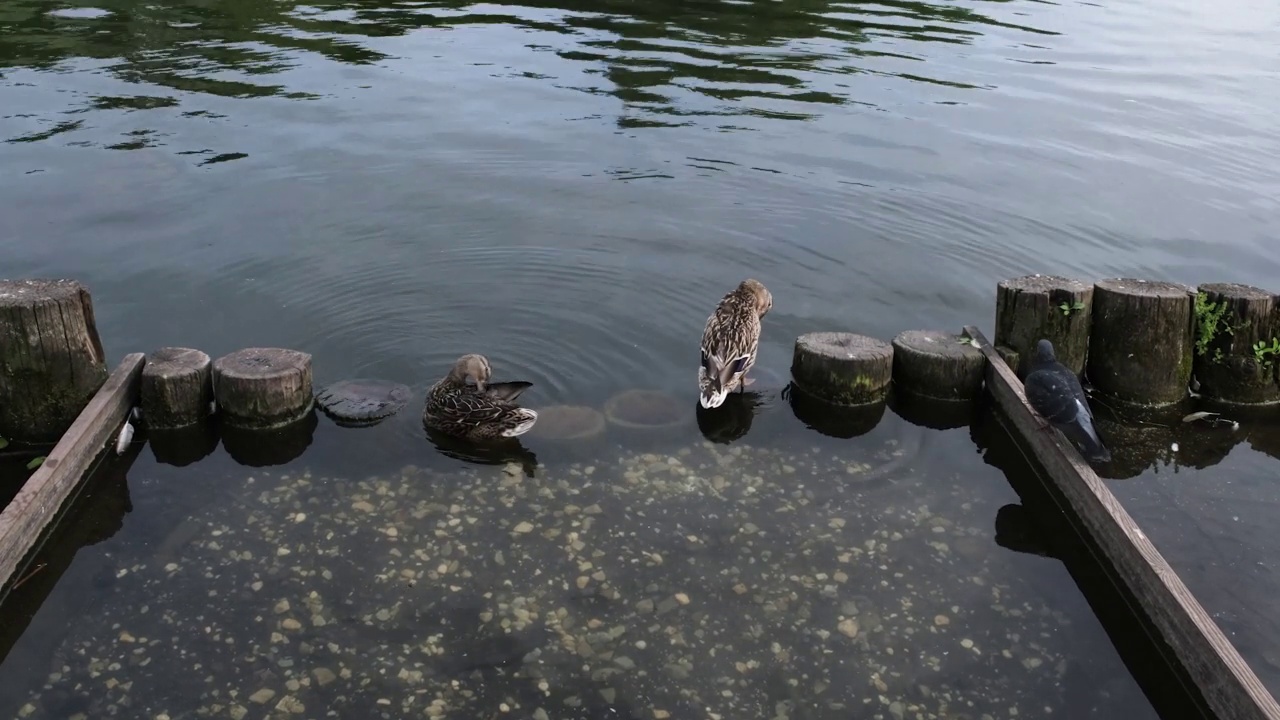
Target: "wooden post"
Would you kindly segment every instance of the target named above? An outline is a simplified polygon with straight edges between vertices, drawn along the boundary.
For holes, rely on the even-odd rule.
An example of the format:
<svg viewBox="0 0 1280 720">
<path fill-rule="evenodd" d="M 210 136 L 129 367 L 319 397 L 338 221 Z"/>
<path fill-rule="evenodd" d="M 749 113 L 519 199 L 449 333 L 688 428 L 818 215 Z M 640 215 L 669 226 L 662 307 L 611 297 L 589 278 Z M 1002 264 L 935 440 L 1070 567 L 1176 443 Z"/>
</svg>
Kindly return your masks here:
<svg viewBox="0 0 1280 720">
<path fill-rule="evenodd" d="M 1120 278 L 1099 281 L 1095 284 L 1093 317 L 1087 365 L 1089 382 L 1103 394 L 1126 404 L 1156 407 L 1176 403 L 1186 398 L 1193 362 L 1194 294 L 1188 286 L 1167 282 Z"/>
<path fill-rule="evenodd" d="M 0 514 L 0 589 L 9 587 L 20 564 L 42 540 L 45 531 L 58 515 L 65 502 L 79 486 L 87 471 L 119 429 L 136 401 L 145 357 L 140 352 L 126 356 L 77 417 L 40 466 Z"/>
<path fill-rule="evenodd" d="M 205 353 L 195 349 L 172 347 L 163 347 L 151 353 L 143 370 L 141 390 L 141 404 L 144 422 L 149 430 L 176 429 L 196 424 L 210 415 L 213 399 L 211 358 Z"/>
<path fill-rule="evenodd" d="M 311 359 L 309 354 L 293 350 L 276 348 L 246 348 L 218 358 L 213 364 L 214 389 L 218 411 L 227 425 L 250 429 L 268 429 L 286 426 L 306 416 L 314 407 Z"/>
<path fill-rule="evenodd" d="M 1026 400 L 1021 382 L 977 328 L 969 325 L 965 330 L 977 340 L 987 360 L 986 385 L 1024 446 L 1030 449 L 1052 494 L 1059 499 L 1064 514 L 1096 544 L 1117 580 L 1135 597 L 1173 655 L 1219 718 L 1237 720 L 1280 720 L 1280 706 L 1114 495 L 1074 448 L 1057 433 L 1041 432 L 1040 422 Z"/>
<path fill-rule="evenodd" d="M 945 400 L 969 400 L 981 394 L 985 357 L 964 338 L 957 334 L 943 331 L 913 330 L 902 332 L 893 339 L 893 383 L 896 388 L 924 397 Z"/>
<path fill-rule="evenodd" d="M 1277 380 L 1277 370 L 1280 366 L 1280 297 L 1263 289 L 1239 284 L 1215 283 L 1199 285 L 1194 306 L 1196 324 L 1194 373 L 1201 386 L 1200 392 L 1205 398 L 1231 404 L 1263 405 L 1280 402 L 1280 384 Z"/>
<path fill-rule="evenodd" d="M 1057 276 L 1036 274 L 998 282 L 994 342 L 1007 361 L 1016 356 L 1015 370 L 1019 378 L 1025 377 L 1034 346 L 1042 338 L 1052 341 L 1058 360 L 1078 376 L 1084 371 L 1092 323 L 1093 285 L 1081 281 Z"/>
<path fill-rule="evenodd" d="M 0 437 L 30 443 L 55 443 L 67 430 L 107 378 L 104 352 L 98 335 L 89 291 L 74 280 L 36 280 L 0 280 Z"/>
<path fill-rule="evenodd" d="M 827 403 L 850 406 L 881 402 L 886 399 L 893 374 L 893 346 L 878 339 L 846 332 L 816 332 L 799 336 L 795 341 L 791 371 L 794 383 L 813 397 Z"/>
</svg>

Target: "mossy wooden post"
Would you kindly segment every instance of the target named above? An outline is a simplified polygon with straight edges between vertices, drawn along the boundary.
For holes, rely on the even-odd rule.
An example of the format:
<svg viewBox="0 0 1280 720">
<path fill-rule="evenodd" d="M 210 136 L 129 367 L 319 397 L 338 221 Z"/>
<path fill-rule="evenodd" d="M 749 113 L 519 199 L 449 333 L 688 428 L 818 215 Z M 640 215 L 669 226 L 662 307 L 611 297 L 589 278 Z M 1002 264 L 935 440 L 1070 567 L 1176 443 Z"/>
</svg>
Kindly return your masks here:
<svg viewBox="0 0 1280 720">
<path fill-rule="evenodd" d="M 56 443 L 105 381 L 108 375 L 104 353 L 97 330 L 89 291 L 75 280 L 0 280 L 0 437 L 31 443 Z"/>
<path fill-rule="evenodd" d="M 842 405 L 859 405 L 883 401 L 887 396 L 893 373 L 894 346 L 878 339 L 846 332 L 817 332 L 799 336 L 795 342 L 791 372 L 795 384 L 812 396 L 827 403 Z"/>
<path fill-rule="evenodd" d="M 1256 405 L 1280 403 L 1280 385 L 1277 381 L 1277 369 L 1280 365 L 1280 297 L 1263 289 L 1245 285 L 1225 283 L 1199 285 L 1195 302 L 1195 353 L 1193 372 L 1200 385 L 1200 393 L 1206 398 L 1227 403 Z"/>
<path fill-rule="evenodd" d="M 1025 377 L 1034 345 L 1042 338 L 1052 341 L 1058 361 L 1080 376 L 1085 367 L 1092 323 L 1094 286 L 1078 280 L 1050 275 L 1031 275 L 998 282 L 994 343 L 1004 357 L 1017 363 L 1012 366 L 1020 379 Z"/>
<path fill-rule="evenodd" d="M 172 347 L 165 347 L 152 352 L 148 357 L 142 374 L 141 401 L 144 422 L 149 430 L 176 429 L 193 425 L 208 417 L 213 399 L 211 358 L 205 353 L 195 349 Z"/>
<path fill-rule="evenodd" d="M 247 429 L 267 429 L 283 427 L 304 417 L 314 408 L 311 355 L 303 352 L 277 348 L 246 348 L 218 358 L 213 364 L 214 389 L 218 412 L 227 425 Z"/>
<path fill-rule="evenodd" d="M 1131 405 L 1157 407 L 1176 403 L 1186 398 L 1193 365 L 1194 293 L 1189 287 L 1176 283 L 1125 278 L 1098 280 L 1094 289 L 1092 331 L 1090 338 L 1087 368 L 1090 382 L 1102 394 Z"/>
<path fill-rule="evenodd" d="M 981 393 L 986 360 L 982 353 L 959 334 L 944 331 L 910 330 L 901 333 L 893 339 L 893 381 L 898 390 L 929 398 L 962 401 L 972 399 Z"/>
</svg>

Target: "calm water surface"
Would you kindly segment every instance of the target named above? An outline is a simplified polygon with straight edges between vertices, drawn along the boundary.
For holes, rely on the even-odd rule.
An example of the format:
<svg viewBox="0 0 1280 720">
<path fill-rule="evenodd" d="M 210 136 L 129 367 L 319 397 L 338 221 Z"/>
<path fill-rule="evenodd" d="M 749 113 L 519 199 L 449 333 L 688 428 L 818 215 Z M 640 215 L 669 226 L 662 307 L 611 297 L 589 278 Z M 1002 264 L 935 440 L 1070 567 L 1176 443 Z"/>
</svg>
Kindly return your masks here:
<svg viewBox="0 0 1280 720">
<path fill-rule="evenodd" d="M 485 352 L 499 375 L 534 381 L 530 404 L 597 403 L 620 389 L 649 386 L 688 395 L 695 374 L 693 347 L 711 304 L 744 275 L 763 279 L 776 297 L 761 349 L 761 365 L 784 377 L 794 335 L 816 329 L 846 329 L 887 338 L 906 328 L 991 325 L 993 287 L 1000 278 L 1032 272 L 1272 284 L 1279 275 L 1275 113 L 1280 101 L 1273 47 L 1280 8 L 1257 0 L 1215 6 L 1190 2 L 750 2 L 541 4 L 136 2 L 58 3 L 12 0 L 0 8 L 0 237 L 3 276 L 71 276 L 92 288 L 104 343 L 112 357 L 165 345 L 197 346 L 215 356 L 252 344 L 297 347 L 315 355 L 316 383 L 370 374 L 425 388 L 462 352 Z M 357 479 L 373 468 L 338 467 L 343 457 L 377 454 L 388 467 L 430 464 L 412 422 L 417 403 L 398 422 L 342 451 L 305 457 L 315 472 Z M 27 637 L 8 664 L 40 657 L 40 673 L 0 689 L 16 705 L 44 678 L 52 646 Z M 1252 493 L 1271 470 L 1262 452 L 1240 445 L 1230 459 Z M 192 515 L 180 476 L 145 491 L 170 498 L 156 525 Z M 959 441 L 916 462 L 925 474 L 966 470 Z M 144 559 L 145 531 L 126 522 L 113 553 Z M 990 482 L 974 493 L 979 517 L 1017 498 Z M 1042 583 L 1069 606 L 1082 601 L 1060 568 Z M 753 429 L 751 441 L 803 447 L 809 436 Z M 1153 523 L 1166 516 L 1168 489 L 1150 496 Z M 1097 635 L 1086 608 L 1054 606 Z M 1230 557 L 1242 536 L 1221 533 L 1213 551 Z M 994 559 L 1008 583 L 1028 571 Z M 1207 546 L 1169 536 L 1169 550 Z M 1109 653 L 1086 643 L 1077 657 Z"/>
</svg>

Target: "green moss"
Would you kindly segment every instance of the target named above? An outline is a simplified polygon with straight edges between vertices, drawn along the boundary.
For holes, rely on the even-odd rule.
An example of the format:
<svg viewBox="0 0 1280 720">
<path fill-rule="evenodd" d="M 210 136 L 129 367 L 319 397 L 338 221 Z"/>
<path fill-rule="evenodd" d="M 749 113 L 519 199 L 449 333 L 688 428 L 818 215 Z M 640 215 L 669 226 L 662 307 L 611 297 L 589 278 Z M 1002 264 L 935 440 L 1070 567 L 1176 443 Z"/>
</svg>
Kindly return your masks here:
<svg viewBox="0 0 1280 720">
<path fill-rule="evenodd" d="M 876 388 L 875 384 L 872 379 L 864 375 L 857 375 L 850 377 L 828 372 L 824 379 L 823 388 L 829 395 L 832 402 L 851 404 L 862 403 L 875 398 L 883 388 Z"/>
<path fill-rule="evenodd" d="M 1225 302 L 1215 303 L 1209 302 L 1206 293 L 1198 292 L 1195 299 L 1194 310 L 1196 322 L 1196 341 L 1195 350 L 1196 354 L 1203 357 L 1207 353 L 1209 346 L 1220 332 L 1233 333 L 1229 320 L 1224 323 L 1224 317 L 1229 310 Z M 1215 361 L 1221 359 L 1220 352 L 1214 356 Z"/>
</svg>

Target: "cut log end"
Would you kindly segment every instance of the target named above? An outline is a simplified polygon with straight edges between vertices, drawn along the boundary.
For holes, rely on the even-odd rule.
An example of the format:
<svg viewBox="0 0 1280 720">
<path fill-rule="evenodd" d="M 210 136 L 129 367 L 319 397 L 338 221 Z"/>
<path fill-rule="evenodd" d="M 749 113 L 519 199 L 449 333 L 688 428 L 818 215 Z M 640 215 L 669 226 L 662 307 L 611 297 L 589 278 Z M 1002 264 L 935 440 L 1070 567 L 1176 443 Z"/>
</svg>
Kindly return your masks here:
<svg viewBox="0 0 1280 720">
<path fill-rule="evenodd" d="M 1159 407 L 1179 402 L 1186 397 L 1193 362 L 1195 314 L 1193 308 L 1194 293 L 1189 287 L 1177 283 L 1126 278 L 1114 278 L 1097 281 L 1094 293 L 1094 315 L 1089 343 L 1088 376 L 1095 389 L 1105 396 L 1124 404 L 1152 407 Z"/>
<path fill-rule="evenodd" d="M 986 357 L 961 334 L 931 330 L 912 330 L 901 333 L 893 339 L 893 380 L 896 386 L 916 395 L 943 400 L 969 400 L 981 393 Z"/>
<path fill-rule="evenodd" d="M 1069 292 L 1082 293 L 1092 292 L 1092 285 L 1076 279 L 1052 275 L 1035 274 L 1001 281 L 997 284 L 1000 290 L 1008 290 L 1046 294 L 1061 290 Z"/>
<path fill-rule="evenodd" d="M 1093 285 L 1079 280 L 1051 275 L 1032 275 L 998 282 L 994 344 L 1014 351 L 1019 362 L 1009 365 L 1021 379 L 1025 377 L 1034 345 L 1042 338 L 1053 342 L 1059 361 L 1078 374 L 1084 370 L 1092 321 Z"/>
<path fill-rule="evenodd" d="M 1233 405 L 1266 405 L 1280 403 L 1280 385 L 1277 381 L 1277 370 L 1280 366 L 1280 297 L 1264 289 L 1235 283 L 1213 283 L 1199 285 L 1194 306 L 1195 322 L 1195 354 L 1193 371 L 1201 386 L 1200 391 L 1205 398 Z"/>
<path fill-rule="evenodd" d="M 253 429 L 279 428 L 289 424 L 310 413 L 315 403 L 312 386 L 311 356 L 307 353 L 282 348 L 246 348 L 221 357 L 213 363 L 214 389 L 218 410 L 227 425 Z"/>
<path fill-rule="evenodd" d="M 846 332 L 818 332 L 799 336 L 795 343 L 791 370 L 794 383 L 808 394 L 825 402 L 840 405 L 860 405 L 882 401 L 886 398 L 893 375 L 894 345 L 874 338 Z"/>
<path fill-rule="evenodd" d="M 1171 299 L 1181 299 L 1186 297 L 1193 291 L 1188 286 L 1174 282 L 1129 278 L 1113 278 L 1101 280 L 1095 283 L 1095 291 L 1103 291 L 1138 298 Z"/>
<path fill-rule="evenodd" d="M 206 353 L 195 349 L 164 346 L 149 355 L 142 374 L 141 403 L 144 421 L 149 429 L 176 429 L 191 426 L 207 418 L 210 404 L 213 399 L 212 376 L 212 361 Z"/>
<path fill-rule="evenodd" d="M 316 400 L 324 412 L 340 426 L 363 427 L 375 424 L 397 413 L 405 407 L 413 394 L 407 385 L 377 379 L 354 379 L 338 381 L 316 392 Z"/>
<path fill-rule="evenodd" d="M 23 280 L 0 280 L 0 369 L 0 436 L 30 443 L 56 442 L 108 377 L 105 357 L 96 326 L 90 293 L 78 281 L 27 279 Z"/>
</svg>

